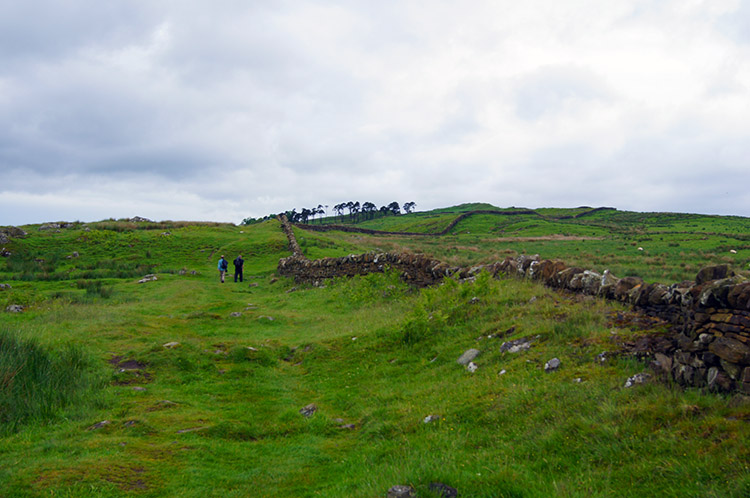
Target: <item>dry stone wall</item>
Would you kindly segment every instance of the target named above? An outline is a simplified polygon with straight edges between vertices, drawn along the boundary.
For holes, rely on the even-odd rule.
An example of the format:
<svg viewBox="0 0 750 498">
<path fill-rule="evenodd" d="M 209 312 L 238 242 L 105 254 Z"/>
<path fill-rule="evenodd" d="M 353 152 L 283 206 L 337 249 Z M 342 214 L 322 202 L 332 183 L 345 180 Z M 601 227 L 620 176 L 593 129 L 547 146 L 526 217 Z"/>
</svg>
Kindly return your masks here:
<svg viewBox="0 0 750 498">
<path fill-rule="evenodd" d="M 668 347 L 653 352 L 654 367 L 665 376 L 683 385 L 703 387 L 722 392 L 739 391 L 750 395 L 750 281 L 733 273 L 727 265 L 713 266 L 702 269 L 694 280 L 672 284 L 647 283 L 637 277 L 618 278 L 607 271 L 600 273 L 578 267 L 569 267 L 560 260 L 541 260 L 538 255 L 532 256 L 524 255 L 491 264 L 464 268 L 456 267 L 419 255 L 400 253 L 373 253 L 309 261 L 303 254 L 286 219 L 282 218 L 282 225 L 289 239 L 292 256 L 279 260 L 278 273 L 296 280 L 317 285 L 329 278 L 360 275 L 392 269 L 400 271 L 404 280 L 417 286 L 435 285 L 448 275 L 466 279 L 484 270 L 497 278 L 509 276 L 534 280 L 553 288 L 620 301 L 647 315 L 660 318 L 671 324 L 674 334 Z"/>
</svg>

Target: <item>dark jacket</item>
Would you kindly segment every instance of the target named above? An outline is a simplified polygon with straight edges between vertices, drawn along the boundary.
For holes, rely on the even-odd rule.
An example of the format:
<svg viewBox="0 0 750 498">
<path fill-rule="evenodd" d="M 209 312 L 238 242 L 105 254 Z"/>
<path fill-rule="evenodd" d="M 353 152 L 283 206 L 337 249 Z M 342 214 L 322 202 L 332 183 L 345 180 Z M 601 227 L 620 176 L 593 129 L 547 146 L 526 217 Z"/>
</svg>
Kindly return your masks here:
<svg viewBox="0 0 750 498">
<path fill-rule="evenodd" d="M 238 256 L 233 262 L 234 265 L 236 269 L 242 269 L 242 268 L 244 264 L 244 260 L 240 257 Z"/>
</svg>

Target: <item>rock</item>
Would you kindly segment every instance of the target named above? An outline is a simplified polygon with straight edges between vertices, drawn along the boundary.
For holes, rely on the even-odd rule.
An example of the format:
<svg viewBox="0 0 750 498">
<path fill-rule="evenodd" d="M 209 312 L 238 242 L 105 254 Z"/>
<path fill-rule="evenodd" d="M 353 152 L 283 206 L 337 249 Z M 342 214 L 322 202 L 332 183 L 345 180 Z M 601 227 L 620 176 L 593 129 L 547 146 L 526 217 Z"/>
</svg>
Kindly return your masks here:
<svg viewBox="0 0 750 498">
<path fill-rule="evenodd" d="M 313 403 L 311 403 L 300 409 L 299 412 L 301 414 L 307 418 L 311 417 L 318 409 L 317 405 Z"/>
<path fill-rule="evenodd" d="M 357 429 L 356 428 L 355 424 L 344 424 L 339 426 L 340 429 L 353 430 Z"/>
<path fill-rule="evenodd" d="M 112 423 L 108 420 L 104 420 L 104 421 L 99 422 L 87 428 L 87 430 L 91 431 L 92 430 L 97 430 L 110 424 Z"/>
<path fill-rule="evenodd" d="M 387 498 L 409 498 L 413 497 L 413 488 L 409 486 L 399 485 L 394 485 L 389 489 L 387 494 Z"/>
<path fill-rule="evenodd" d="M 179 342 L 173 341 L 163 344 L 163 348 L 172 349 L 177 347 L 181 344 Z"/>
<path fill-rule="evenodd" d="M 628 378 L 624 386 L 625 388 L 629 388 L 637 385 L 646 383 L 650 379 L 650 375 L 645 373 L 639 373 L 629 378 Z"/>
<path fill-rule="evenodd" d="M 3 257 L 8 257 L 12 255 L 12 253 L 5 249 L 7 248 L 3 247 L 4 248 L 0 249 L 0 256 Z"/>
<path fill-rule="evenodd" d="M 546 363 L 544 367 L 545 372 L 552 372 L 556 370 L 560 367 L 561 363 L 559 359 L 558 358 L 554 358 L 546 362 Z"/>
<path fill-rule="evenodd" d="M 12 289 L 11 285 L 9 284 L 0 284 L 0 291 L 3 291 Z"/>
<path fill-rule="evenodd" d="M 701 269 L 696 276 L 696 284 L 699 285 L 709 281 L 723 279 L 733 276 L 734 272 L 730 269 L 729 265 L 722 265 L 708 266 Z"/>
<path fill-rule="evenodd" d="M 734 363 L 729 362 L 723 359 L 720 360 L 720 365 L 731 379 L 736 380 L 740 379 L 742 371 L 743 371 L 743 367 Z"/>
<path fill-rule="evenodd" d="M 233 312 L 228 316 L 233 317 L 241 317 L 242 315 L 242 313 L 240 312 Z"/>
<path fill-rule="evenodd" d="M 737 285 L 746 282 L 741 276 L 728 278 L 711 281 L 702 285 L 700 292 L 697 299 L 701 306 L 708 308 L 725 308 L 729 306 L 729 297 L 730 293 Z"/>
<path fill-rule="evenodd" d="M 40 231 L 53 230 L 57 230 L 61 228 L 61 224 L 59 223 L 44 223 L 37 229 Z"/>
<path fill-rule="evenodd" d="M 709 351 L 721 358 L 732 363 L 741 364 L 750 364 L 750 346 L 734 339 L 723 336 L 717 338 L 709 344 Z"/>
<path fill-rule="evenodd" d="M 146 391 L 146 388 L 140 386 L 136 386 L 132 388 L 132 390 L 140 392 L 142 392 Z"/>
<path fill-rule="evenodd" d="M 712 391 L 717 392 L 728 392 L 732 390 L 733 386 L 733 382 L 726 373 L 717 367 L 712 367 L 708 370 L 707 379 L 708 388 Z"/>
<path fill-rule="evenodd" d="M 458 364 L 463 365 L 467 365 L 475 359 L 481 352 L 477 349 L 473 349 L 473 348 L 466 351 L 456 360 Z"/>
<path fill-rule="evenodd" d="M 470 373 L 474 373 L 478 368 L 478 367 L 475 363 L 471 362 L 466 366 L 466 368 Z"/>
<path fill-rule="evenodd" d="M 605 270 L 602 275 L 601 278 L 599 290 L 599 295 L 608 299 L 614 299 L 615 290 L 616 286 L 619 281 L 619 279 L 611 274 L 609 270 Z"/>
<path fill-rule="evenodd" d="M 632 289 L 640 285 L 643 285 L 644 281 L 638 277 L 629 276 L 631 277 L 625 277 L 619 280 L 615 286 L 614 291 L 614 297 L 619 301 L 625 301 Z"/>
<path fill-rule="evenodd" d="M 25 310 L 25 306 L 13 304 L 6 307 L 6 312 L 15 313 L 20 313 L 24 311 Z"/>
<path fill-rule="evenodd" d="M 670 373 L 672 369 L 673 362 L 671 358 L 662 353 L 656 352 L 654 356 L 659 368 L 666 374 Z"/>
<path fill-rule="evenodd" d="M 155 281 L 157 280 L 157 276 L 153 274 L 148 274 L 138 281 L 139 284 L 144 283 L 151 281 Z"/>
<path fill-rule="evenodd" d="M 437 421 L 440 419 L 440 415 L 428 415 L 423 419 L 423 423 L 427 424 L 432 422 Z"/>
<path fill-rule="evenodd" d="M 127 221 L 136 223 L 153 222 L 150 219 L 138 216 L 136 216 L 130 219 Z"/>
<path fill-rule="evenodd" d="M 531 340 L 528 338 L 521 338 L 513 341 L 503 342 L 505 343 L 501 344 L 500 351 L 503 352 L 516 353 L 530 349 L 531 345 Z"/>
<path fill-rule="evenodd" d="M 604 351 L 596 356 L 595 361 L 597 364 L 602 365 L 606 363 L 608 359 L 608 354 L 610 354 L 606 351 Z"/>
<path fill-rule="evenodd" d="M 429 486 L 430 491 L 439 494 L 440 497 L 445 498 L 454 498 L 458 496 L 457 490 L 452 487 L 442 483 L 431 483 Z"/>
</svg>

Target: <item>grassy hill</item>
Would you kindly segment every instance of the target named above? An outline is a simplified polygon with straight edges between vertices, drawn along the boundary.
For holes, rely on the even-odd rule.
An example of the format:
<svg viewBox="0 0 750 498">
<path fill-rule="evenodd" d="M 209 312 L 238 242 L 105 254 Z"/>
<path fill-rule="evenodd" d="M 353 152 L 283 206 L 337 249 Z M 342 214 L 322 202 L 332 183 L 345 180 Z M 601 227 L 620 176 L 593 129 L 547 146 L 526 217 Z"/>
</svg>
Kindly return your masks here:
<svg viewBox="0 0 750 498">
<path fill-rule="evenodd" d="M 417 496 L 440 496 L 429 484 L 442 483 L 457 489 L 460 496 L 496 497 L 577 496 L 750 496 L 750 404 L 742 397 L 720 395 L 653 382 L 625 389 L 626 379 L 649 368 L 637 358 L 615 352 L 641 335 L 664 333 L 661 327 L 649 329 L 618 304 L 563 295 L 529 282 L 480 278 L 422 290 L 411 289 L 391 273 L 330 282 L 323 287 L 304 287 L 274 275 L 278 259 L 289 255 L 285 239 L 276 220 L 246 227 L 218 224 L 105 222 L 76 225 L 56 231 L 27 226 L 28 236 L 4 245 L 13 255 L 0 260 L 0 281 L 13 287 L 0 293 L 0 306 L 24 305 L 24 313 L 0 313 L 0 496 L 384 496 L 393 484 L 413 485 Z M 514 253 L 536 253 L 600 270 L 606 265 L 621 276 L 631 273 L 666 282 L 693 277 L 700 265 L 728 261 L 738 269 L 750 259 L 749 219 L 676 214 L 636 213 L 581 208 L 520 215 L 477 214 L 464 219 L 445 237 L 294 231 L 308 258 L 403 248 L 461 264 L 493 261 Z M 463 212 L 493 207 L 464 206 L 426 213 L 387 217 L 358 225 L 387 230 L 431 232 Z M 245 282 L 219 284 L 215 263 L 222 253 L 231 260 L 241 251 L 246 260 Z M 471 347 L 480 350 L 473 373 L 455 361 Z M 500 349 L 505 342 L 527 338 L 531 348 L 514 353 Z M 544 364 L 555 357 L 562 361 L 559 370 L 545 373 Z M 308 418 L 299 411 L 312 403 L 317 408 Z M 158 280 L 137 283 L 148 272 Z"/>
</svg>

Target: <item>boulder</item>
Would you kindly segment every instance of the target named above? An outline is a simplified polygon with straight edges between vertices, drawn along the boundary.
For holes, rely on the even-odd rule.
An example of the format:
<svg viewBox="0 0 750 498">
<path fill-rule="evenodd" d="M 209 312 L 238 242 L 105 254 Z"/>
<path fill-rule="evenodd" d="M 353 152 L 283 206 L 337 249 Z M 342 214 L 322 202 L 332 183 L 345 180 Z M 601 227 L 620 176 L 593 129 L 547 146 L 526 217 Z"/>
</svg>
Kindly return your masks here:
<svg viewBox="0 0 750 498">
<path fill-rule="evenodd" d="M 723 279 L 734 276 L 734 272 L 730 269 L 729 265 L 723 264 L 725 265 L 720 265 L 708 266 L 701 269 L 696 276 L 696 284 L 699 285 L 709 281 Z"/>
<path fill-rule="evenodd" d="M 15 313 L 20 313 L 24 311 L 25 307 L 21 305 L 13 304 L 6 307 L 6 312 Z"/>
</svg>

